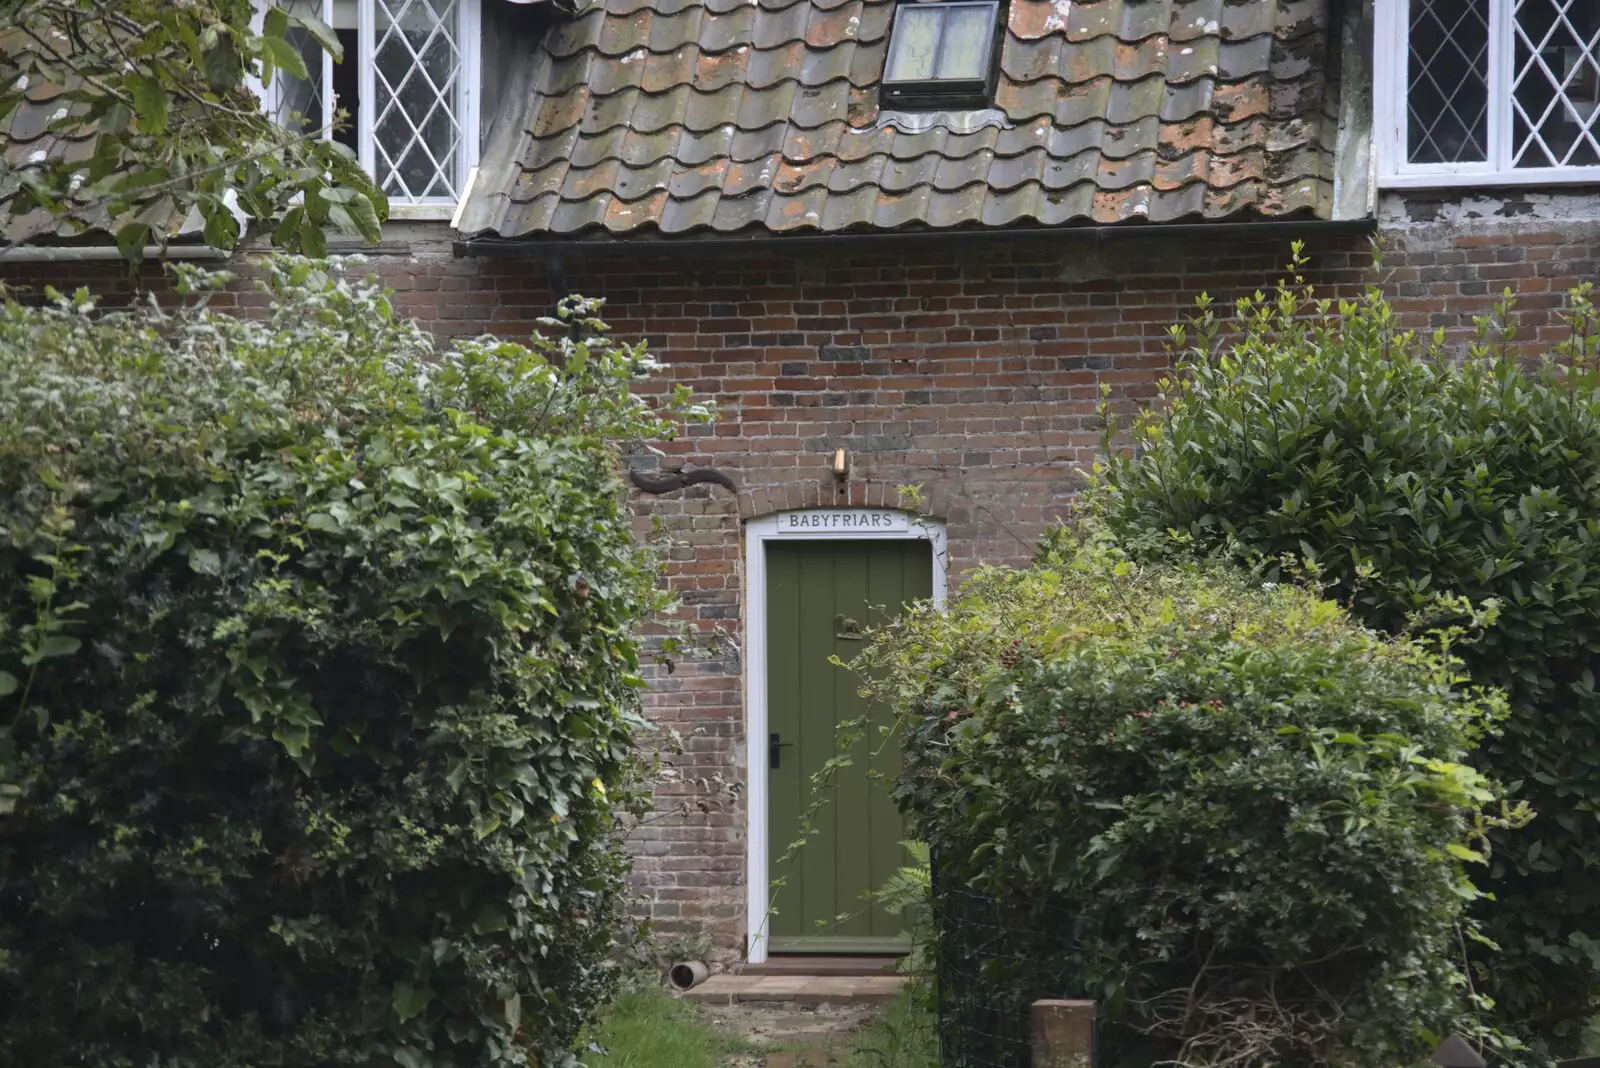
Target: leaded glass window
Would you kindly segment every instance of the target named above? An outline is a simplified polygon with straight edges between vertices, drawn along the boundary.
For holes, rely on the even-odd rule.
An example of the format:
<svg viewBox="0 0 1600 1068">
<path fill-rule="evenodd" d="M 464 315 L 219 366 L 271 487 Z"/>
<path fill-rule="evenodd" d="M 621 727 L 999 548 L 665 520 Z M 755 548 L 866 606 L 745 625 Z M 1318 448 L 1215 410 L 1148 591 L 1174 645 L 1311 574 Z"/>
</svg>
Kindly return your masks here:
<svg viewBox="0 0 1600 1068">
<path fill-rule="evenodd" d="M 1600 0 L 1378 0 L 1376 112 L 1380 175 L 1387 185 L 1524 184 L 1545 181 L 1600 181 Z"/>
<path fill-rule="evenodd" d="M 269 102 L 284 125 L 348 142 L 393 205 L 449 205 L 458 201 L 475 158 L 478 132 L 471 98 L 476 71 L 477 0 L 299 0 L 295 7 L 321 17 L 336 33 L 345 51 L 342 63 L 322 56 L 310 34 L 294 28 L 289 39 L 303 52 L 311 78 L 305 81 L 281 77 Z M 346 126 L 330 134 L 335 114 L 344 113 Z"/>
<path fill-rule="evenodd" d="M 1489 0 L 1413 0 L 1409 36 L 1410 63 L 1408 73 L 1409 161 L 1415 163 L 1483 161 L 1488 159 Z"/>
<path fill-rule="evenodd" d="M 1600 166 L 1600 146 L 1596 139 L 1596 117 L 1600 94 L 1600 4 L 1592 0 L 1517 0 L 1514 6 L 1514 20 L 1511 152 L 1516 167 Z"/>
<path fill-rule="evenodd" d="M 462 71 L 460 40 L 461 19 L 457 0 L 374 0 L 374 117 L 372 123 L 372 157 L 374 178 L 387 195 L 411 202 L 456 201 L 462 183 L 459 156 L 463 138 L 460 118 Z"/>
</svg>

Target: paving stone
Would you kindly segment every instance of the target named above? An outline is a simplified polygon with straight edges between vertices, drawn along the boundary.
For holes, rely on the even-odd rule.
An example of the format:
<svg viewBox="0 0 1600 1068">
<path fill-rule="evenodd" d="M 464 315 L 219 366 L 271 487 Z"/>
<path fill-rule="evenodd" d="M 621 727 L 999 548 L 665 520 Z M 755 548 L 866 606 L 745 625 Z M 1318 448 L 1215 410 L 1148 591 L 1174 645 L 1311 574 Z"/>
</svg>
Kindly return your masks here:
<svg viewBox="0 0 1600 1068">
<path fill-rule="evenodd" d="M 729 975 L 717 975 L 710 977 L 704 982 L 682 995 L 686 1000 L 711 1004 L 731 1004 L 735 1002 L 737 994 L 748 981 L 742 977 Z"/>
<path fill-rule="evenodd" d="M 792 1002 L 805 1005 L 842 1004 L 857 1002 L 879 1002 L 892 999 L 906 982 L 903 976 L 753 976 L 717 975 L 681 996 L 696 1002 L 725 1005 L 740 1002 Z"/>
<path fill-rule="evenodd" d="M 888 1001 L 893 999 L 907 982 L 904 976 L 867 976 L 858 980 L 853 994 L 856 1001 Z"/>
<path fill-rule="evenodd" d="M 847 1004 L 856 1000 L 855 996 L 859 977 L 824 977 L 810 980 L 796 997 L 796 1002 L 803 1004 Z"/>
<path fill-rule="evenodd" d="M 793 976 L 764 976 L 745 981 L 750 984 L 737 992 L 737 1001 L 748 1001 L 770 1000 L 777 1001 L 794 1001 L 802 994 L 807 986 L 816 980 L 809 977 Z"/>
</svg>

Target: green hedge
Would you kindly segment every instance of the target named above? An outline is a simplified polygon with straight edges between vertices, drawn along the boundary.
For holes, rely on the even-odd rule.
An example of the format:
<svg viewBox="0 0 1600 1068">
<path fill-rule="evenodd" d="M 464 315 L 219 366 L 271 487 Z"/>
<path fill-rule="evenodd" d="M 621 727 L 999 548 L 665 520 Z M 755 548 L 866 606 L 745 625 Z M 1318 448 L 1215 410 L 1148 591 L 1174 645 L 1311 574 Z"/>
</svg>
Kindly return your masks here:
<svg viewBox="0 0 1600 1068">
<path fill-rule="evenodd" d="M 1103 1000 L 1109 1037 L 1130 1065 L 1175 1056 L 1189 1064 L 1404 1064 L 1420 1058 L 1450 1029 L 1474 1029 L 1461 956 L 1460 920 L 1473 891 L 1462 864 L 1478 858 L 1480 806 L 1493 799 L 1488 784 L 1461 760 L 1498 705 L 1464 698 L 1453 686 L 1449 666 L 1421 646 L 1381 639 L 1311 592 L 1190 565 L 1139 565 L 1092 538 L 1061 537 L 1049 557 L 1031 570 L 980 572 L 943 615 L 917 611 L 883 632 L 858 666 L 869 688 L 905 711 L 911 724 L 899 799 L 939 861 L 939 883 L 993 897 L 997 914 L 1025 930 L 1006 959 L 962 959 L 965 969 L 1024 996 L 1092 996 Z M 1063 923 L 1076 928 L 1075 945 L 1062 945 Z M 983 958 L 982 946 L 940 950 Z"/>
<path fill-rule="evenodd" d="M 249 321 L 196 308 L 97 315 L 83 293 L 36 311 L 8 302 L 0 312 L 0 898 L 0 1063 L 26 1068 L 76 1064 L 149 1068 L 290 1065 L 500 1066 L 559 1063 L 608 992 L 626 868 L 614 816 L 639 802 L 632 744 L 639 690 L 634 627 L 652 601 L 653 574 L 632 541 L 611 450 L 614 440 L 664 433 L 684 398 L 668 397 L 656 415 L 628 387 L 650 364 L 643 350 L 609 344 L 583 303 L 566 304 L 554 340 L 523 345 L 472 342 L 438 355 L 417 328 L 394 320 L 384 291 L 317 262 L 278 260 L 266 266 L 267 318 Z"/>
<path fill-rule="evenodd" d="M 1102 504 L 1107 521 L 1126 543 L 1159 553 L 1192 547 L 1270 563 L 1285 555 L 1314 559 L 1333 594 L 1369 625 L 1400 632 L 1417 616 L 1450 615 L 1434 603 L 1440 593 L 1499 603 L 1498 621 L 1460 651 L 1475 681 L 1505 689 L 1514 712 L 1502 734 L 1486 740 L 1479 760 L 1538 813 L 1531 828 L 1495 835 L 1493 867 L 1483 886 L 1495 896 L 1476 910 L 1503 953 L 1484 954 L 1475 979 L 1498 1000 L 1501 1025 L 1558 1054 L 1576 1052 L 1584 1024 L 1600 1010 L 1600 895 L 1594 886 L 1600 851 L 1600 702 L 1594 683 L 1600 644 L 1600 379 L 1595 372 L 1600 326 L 1586 286 L 1571 298 L 1567 337 L 1536 360 L 1518 352 L 1510 306 L 1478 324 L 1478 340 L 1465 354 L 1397 327 L 1393 311 L 1375 289 L 1359 300 L 1330 305 L 1296 278 L 1261 298 L 1241 301 L 1227 330 L 1209 311 L 1176 341 L 1188 349 L 1165 401 L 1132 426 L 1132 450 L 1111 457 Z"/>
</svg>

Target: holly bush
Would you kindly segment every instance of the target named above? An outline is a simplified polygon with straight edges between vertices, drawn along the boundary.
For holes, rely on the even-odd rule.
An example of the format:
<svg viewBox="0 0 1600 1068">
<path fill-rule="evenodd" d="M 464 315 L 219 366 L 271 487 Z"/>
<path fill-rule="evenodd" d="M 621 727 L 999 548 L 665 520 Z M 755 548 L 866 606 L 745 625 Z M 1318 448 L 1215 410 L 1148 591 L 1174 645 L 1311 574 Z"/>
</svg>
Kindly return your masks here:
<svg viewBox="0 0 1600 1068">
<path fill-rule="evenodd" d="M 1474 980 L 1497 1000 L 1500 1025 L 1557 1055 L 1577 1052 L 1584 1024 L 1600 1010 L 1600 896 L 1592 887 L 1600 855 L 1600 698 L 1595 681 L 1600 641 L 1600 323 L 1587 285 L 1570 296 L 1566 336 L 1534 357 L 1520 345 L 1509 292 L 1495 315 L 1478 320 L 1476 341 L 1463 353 L 1447 349 L 1444 336 L 1403 331 L 1379 290 L 1335 304 L 1292 275 L 1270 292 L 1240 300 L 1230 327 L 1206 304 L 1196 322 L 1173 333 L 1184 357 L 1161 402 L 1131 425 L 1131 451 L 1110 449 L 1098 508 L 1125 543 L 1156 554 L 1200 548 L 1271 566 L 1284 553 L 1313 560 L 1332 594 L 1369 625 L 1397 633 L 1440 613 L 1439 594 L 1498 604 L 1498 620 L 1460 653 L 1475 681 L 1505 689 L 1514 712 L 1500 735 L 1486 739 L 1479 760 L 1538 813 L 1529 830 L 1495 835 L 1494 858 L 1476 914 L 1502 953 L 1482 954 Z"/>
<path fill-rule="evenodd" d="M 634 627 L 656 603 L 650 561 L 632 541 L 613 454 L 615 442 L 667 434 L 675 417 L 700 414 L 681 393 L 646 402 L 630 388 L 652 365 L 643 348 L 609 342 L 591 304 L 571 300 L 529 345 L 475 340 L 438 354 L 417 327 L 394 319 L 385 292 L 331 264 L 279 258 L 263 267 L 268 314 L 252 321 L 205 309 L 204 294 L 220 277 L 186 272 L 184 308 L 100 315 L 83 293 L 32 310 L 8 301 L 0 313 L 0 1064 L 30 1066 L 503 1066 L 560 1063 L 613 984 L 606 960 L 624 917 L 619 814 L 642 805 L 632 741 L 640 702 Z"/>
<path fill-rule="evenodd" d="M 980 571 L 944 614 L 918 609 L 886 628 L 856 666 L 868 691 L 901 709 L 908 727 L 906 769 L 896 796 L 938 859 L 938 882 L 993 899 L 992 912 L 1026 932 L 1009 959 L 984 959 L 984 946 L 941 946 L 992 987 L 1016 985 L 1023 1012 L 1033 996 L 1101 999 L 1128 1064 L 1402 1064 L 1415 1062 L 1450 1030 L 1478 1031 L 1462 958 L 1463 911 L 1476 894 L 1464 867 L 1481 859 L 1484 828 L 1517 815 L 1496 806 L 1493 786 L 1465 763 L 1473 738 L 1491 727 L 1501 705 L 1493 696 L 1464 693 L 1440 646 L 1382 638 L 1312 591 L 1196 564 L 1140 564 L 1092 532 L 1060 535 L 1046 558 L 1032 569 Z"/>
</svg>

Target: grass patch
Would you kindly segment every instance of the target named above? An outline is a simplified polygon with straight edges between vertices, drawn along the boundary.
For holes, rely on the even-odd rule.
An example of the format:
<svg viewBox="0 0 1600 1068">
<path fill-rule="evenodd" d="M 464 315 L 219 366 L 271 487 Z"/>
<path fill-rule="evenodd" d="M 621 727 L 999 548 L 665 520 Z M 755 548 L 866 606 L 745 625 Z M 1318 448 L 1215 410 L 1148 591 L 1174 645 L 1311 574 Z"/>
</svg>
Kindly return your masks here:
<svg viewBox="0 0 1600 1068">
<path fill-rule="evenodd" d="M 857 1037 L 854 1050 L 843 1062 L 846 1068 L 930 1068 L 939 1064 L 939 1049 L 935 1014 L 931 1009 L 926 988 L 914 983 L 901 991 L 863 1034 Z"/>
<path fill-rule="evenodd" d="M 723 1068 L 734 1055 L 818 1048 L 803 1041 L 792 1044 L 756 1044 L 721 1031 L 692 1003 L 674 998 L 661 989 L 641 988 L 626 992 L 611 1006 L 593 1040 L 607 1051 L 586 1053 L 581 1060 L 585 1068 Z M 939 1064 L 935 1021 L 924 994 L 913 987 L 899 993 L 860 1035 L 839 1036 L 847 1045 L 831 1045 L 833 1063 L 843 1068 L 932 1068 Z"/>
<path fill-rule="evenodd" d="M 608 1052 L 587 1052 L 581 1060 L 585 1068 L 717 1068 L 725 1054 L 752 1051 L 747 1044 L 714 1028 L 692 1003 L 674 998 L 661 989 L 643 988 L 624 993 L 610 1008 L 594 1040 Z"/>
</svg>

